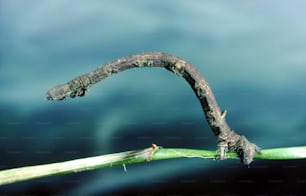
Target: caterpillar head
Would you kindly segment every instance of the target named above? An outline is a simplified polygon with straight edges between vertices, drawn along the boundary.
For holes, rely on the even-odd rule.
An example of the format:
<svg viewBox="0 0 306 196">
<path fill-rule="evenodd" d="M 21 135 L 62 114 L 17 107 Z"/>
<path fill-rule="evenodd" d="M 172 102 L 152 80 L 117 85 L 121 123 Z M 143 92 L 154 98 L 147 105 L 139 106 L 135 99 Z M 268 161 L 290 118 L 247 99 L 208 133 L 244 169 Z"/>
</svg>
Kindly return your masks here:
<svg viewBox="0 0 306 196">
<path fill-rule="evenodd" d="M 60 84 L 62 85 L 58 85 L 50 89 L 47 93 L 46 99 L 49 101 L 58 100 L 62 100 L 66 98 L 68 96 L 70 96 L 71 92 L 70 88 L 68 84 Z"/>
</svg>

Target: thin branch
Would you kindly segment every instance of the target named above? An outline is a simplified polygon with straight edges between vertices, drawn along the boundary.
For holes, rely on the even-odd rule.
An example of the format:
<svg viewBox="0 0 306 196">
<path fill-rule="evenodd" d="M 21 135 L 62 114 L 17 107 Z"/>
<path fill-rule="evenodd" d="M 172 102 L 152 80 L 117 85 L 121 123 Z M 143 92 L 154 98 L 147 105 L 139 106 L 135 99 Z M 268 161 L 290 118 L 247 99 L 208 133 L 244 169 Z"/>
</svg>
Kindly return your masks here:
<svg viewBox="0 0 306 196">
<path fill-rule="evenodd" d="M 222 111 L 221 110 L 218 105 L 214 95 L 208 83 L 204 78 L 190 63 L 179 57 L 168 54 L 155 52 L 157 53 L 146 53 L 138 54 L 121 58 L 106 64 L 91 72 L 78 77 L 64 84 L 56 86 L 51 89 L 47 92 L 47 100 L 62 100 L 68 97 L 84 96 L 90 87 L 100 81 L 111 75 L 131 68 L 142 67 L 162 67 L 184 78 L 189 84 L 195 93 L 200 102 L 207 121 L 217 140 L 220 159 L 225 159 L 228 150 L 238 153 L 243 163 L 248 164 L 252 162 L 254 154 L 259 151 L 259 148 L 254 144 L 250 142 L 243 136 L 236 133 L 230 128 L 225 119 L 226 114 L 226 110 Z"/>
<path fill-rule="evenodd" d="M 110 167 L 118 165 L 134 163 L 143 162 L 147 160 L 152 158 L 152 148 L 145 148 L 147 149 L 129 151 L 125 152 L 111 154 L 93 157 L 74 160 L 64 162 L 25 167 L 0 171 L 0 185 L 10 184 L 22 181 L 44 177 L 55 175 L 71 173 L 79 172 L 89 170 L 106 167 Z"/>
<path fill-rule="evenodd" d="M 161 160 L 179 158 L 210 158 L 214 159 L 218 157 L 218 153 L 215 151 L 191 149 L 173 148 L 158 148 L 153 145 L 153 147 L 140 150 L 136 150 L 99 156 L 74 160 L 70 161 L 48 164 L 11 169 L 0 171 L 0 186 L 19 182 L 34 179 L 50 176 L 73 173 L 109 167 L 123 165 L 145 162 L 152 160 L 156 161 Z M 278 160 L 299 159 L 306 159 L 306 146 L 301 147 L 295 147 L 279 148 L 262 150 L 260 154 L 255 154 L 254 158 L 257 159 Z M 237 153 L 227 153 L 228 158 L 238 158 Z"/>
</svg>

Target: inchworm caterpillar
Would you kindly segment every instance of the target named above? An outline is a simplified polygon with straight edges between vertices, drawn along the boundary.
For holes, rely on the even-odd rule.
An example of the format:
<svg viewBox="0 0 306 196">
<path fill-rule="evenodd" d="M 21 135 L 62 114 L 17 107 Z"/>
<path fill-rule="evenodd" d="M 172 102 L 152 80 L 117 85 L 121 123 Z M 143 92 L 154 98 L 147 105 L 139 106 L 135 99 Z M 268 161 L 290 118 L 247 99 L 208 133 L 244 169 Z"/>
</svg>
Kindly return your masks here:
<svg viewBox="0 0 306 196">
<path fill-rule="evenodd" d="M 231 129 L 225 120 L 226 110 L 221 111 L 217 103 L 209 84 L 193 66 L 182 58 L 169 54 L 157 52 L 153 52 L 151 53 L 143 53 L 130 56 L 127 56 L 101 66 L 97 69 L 89 73 L 80 76 L 64 84 L 56 86 L 51 89 L 47 92 L 47 100 L 62 100 L 68 97 L 84 96 L 90 87 L 96 83 L 113 74 L 135 67 L 162 67 L 184 78 L 189 84 L 195 93 L 201 104 L 207 121 L 217 139 L 220 155 L 220 159 L 225 159 L 228 150 L 237 152 L 240 156 L 242 162 L 249 164 L 252 162 L 254 154 L 259 151 L 259 148 L 254 144 L 248 141 L 244 136 L 240 136 Z"/>
</svg>

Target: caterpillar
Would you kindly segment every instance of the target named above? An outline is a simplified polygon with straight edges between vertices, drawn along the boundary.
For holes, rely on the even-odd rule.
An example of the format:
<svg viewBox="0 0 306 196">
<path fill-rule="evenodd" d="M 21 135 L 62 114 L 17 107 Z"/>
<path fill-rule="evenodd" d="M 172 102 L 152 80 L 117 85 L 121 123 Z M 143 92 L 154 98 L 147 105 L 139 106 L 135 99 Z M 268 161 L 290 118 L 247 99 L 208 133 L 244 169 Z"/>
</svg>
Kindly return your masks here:
<svg viewBox="0 0 306 196">
<path fill-rule="evenodd" d="M 50 101 L 57 100 L 62 100 L 68 97 L 74 98 L 74 97 L 86 95 L 90 87 L 109 76 L 123 71 L 128 69 L 142 67 L 160 67 L 172 72 L 186 80 L 193 90 L 200 102 L 205 116 L 208 123 L 217 140 L 220 159 L 225 159 L 227 150 L 237 152 L 242 162 L 249 165 L 252 161 L 255 153 L 260 152 L 260 148 L 256 145 L 248 141 L 245 137 L 238 134 L 231 129 L 225 119 L 226 114 L 226 110 L 222 111 L 218 105 L 210 86 L 203 76 L 192 65 L 182 58 L 177 56 L 160 52 L 149 52 L 147 53 L 142 53 L 120 58 L 99 67 L 95 70 L 86 74 L 79 76 L 65 84 L 58 85 L 50 89 L 47 93 L 46 99 Z"/>
</svg>

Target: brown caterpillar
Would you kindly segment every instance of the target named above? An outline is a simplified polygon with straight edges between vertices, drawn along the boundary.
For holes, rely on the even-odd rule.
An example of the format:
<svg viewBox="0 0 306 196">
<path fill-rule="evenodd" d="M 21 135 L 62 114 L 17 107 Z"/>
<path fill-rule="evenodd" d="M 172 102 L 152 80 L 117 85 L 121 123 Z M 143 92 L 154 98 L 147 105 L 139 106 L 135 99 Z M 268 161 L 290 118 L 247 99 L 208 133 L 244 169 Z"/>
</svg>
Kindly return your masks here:
<svg viewBox="0 0 306 196">
<path fill-rule="evenodd" d="M 184 78 L 189 84 L 195 93 L 201 104 L 207 121 L 217 139 L 220 155 L 220 159 L 225 159 L 227 150 L 233 151 L 238 153 L 242 162 L 249 165 L 252 161 L 255 153 L 259 152 L 259 148 L 254 144 L 250 142 L 243 136 L 241 136 L 236 133 L 230 128 L 225 119 L 226 111 L 221 111 L 217 103 L 209 84 L 193 66 L 182 58 L 169 54 L 157 52 L 153 52 L 151 53 L 144 53 L 123 57 L 101 66 L 96 70 L 80 76 L 64 84 L 59 85 L 52 88 L 47 92 L 47 100 L 62 100 L 68 97 L 84 96 L 89 88 L 96 83 L 111 75 L 131 68 L 140 67 L 162 67 Z"/>
</svg>

